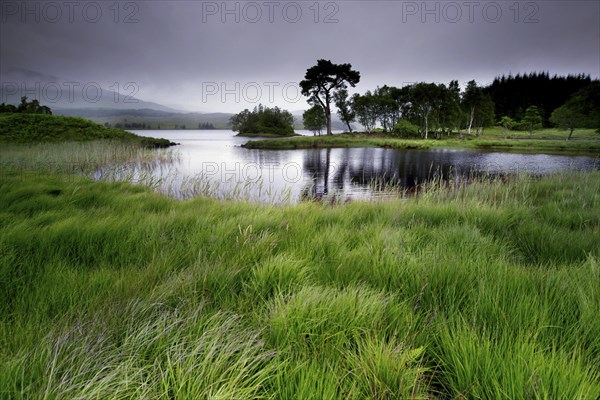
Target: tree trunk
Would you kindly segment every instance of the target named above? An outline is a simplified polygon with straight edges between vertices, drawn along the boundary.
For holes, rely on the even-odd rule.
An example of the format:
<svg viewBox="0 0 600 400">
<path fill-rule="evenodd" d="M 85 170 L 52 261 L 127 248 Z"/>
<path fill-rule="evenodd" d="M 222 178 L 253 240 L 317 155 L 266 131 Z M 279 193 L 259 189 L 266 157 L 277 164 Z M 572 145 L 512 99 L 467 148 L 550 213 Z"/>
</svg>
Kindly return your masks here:
<svg viewBox="0 0 600 400">
<path fill-rule="evenodd" d="M 425 139 L 428 139 L 428 116 L 426 113 L 425 118 Z"/>
<path fill-rule="evenodd" d="M 325 95 L 325 99 L 324 110 L 326 114 L 327 126 L 327 135 L 332 135 L 331 120 L 331 108 L 330 104 L 331 104 L 330 92 L 326 91 Z"/>
<path fill-rule="evenodd" d="M 325 94 L 325 101 L 323 102 L 319 96 L 315 95 L 314 97 L 320 104 L 324 111 L 326 115 L 327 125 L 327 135 L 332 135 L 331 124 L 331 112 L 330 103 L 331 101 L 329 92 L 327 91 Z"/>
<path fill-rule="evenodd" d="M 475 107 L 472 107 L 471 110 L 469 122 L 467 129 L 467 134 L 470 135 L 471 135 L 471 130 L 474 118 L 474 115 Z"/>
<path fill-rule="evenodd" d="M 327 127 L 327 135 L 332 135 L 331 118 L 331 111 L 329 105 L 328 105 L 326 109 Z"/>
<path fill-rule="evenodd" d="M 567 141 L 571 139 L 574 129 L 572 126 L 570 129 L 569 137 L 568 135 Z"/>
<path fill-rule="evenodd" d="M 352 129 L 350 125 L 350 123 L 351 122 L 347 121 L 346 122 L 348 129 L 349 133 L 352 133 Z"/>
</svg>

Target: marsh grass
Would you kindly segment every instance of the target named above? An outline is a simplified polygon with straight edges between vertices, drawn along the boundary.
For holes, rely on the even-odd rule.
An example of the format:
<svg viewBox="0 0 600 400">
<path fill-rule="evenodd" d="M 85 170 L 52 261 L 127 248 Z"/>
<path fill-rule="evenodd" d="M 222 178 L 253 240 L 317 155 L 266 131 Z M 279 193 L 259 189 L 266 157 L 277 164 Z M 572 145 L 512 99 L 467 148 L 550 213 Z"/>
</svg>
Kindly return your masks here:
<svg viewBox="0 0 600 400">
<path fill-rule="evenodd" d="M 27 392 L 36 393 L 41 398 L 160 398 L 179 399 L 202 398 L 262 398 L 265 384 L 274 372 L 275 364 L 269 362 L 276 354 L 264 346 L 259 330 L 243 329 L 239 317 L 218 312 L 208 317 L 203 315 L 201 307 L 183 311 L 158 304 L 131 303 L 108 318 L 109 326 L 104 326 L 106 315 L 100 322 L 91 320 L 84 324 L 78 323 L 48 335 L 40 345 L 13 362 L 16 367 L 28 373 L 13 377 L 16 391 L 8 394 L 29 399 Z M 118 317 L 122 320 L 111 320 Z"/>
<path fill-rule="evenodd" d="M 203 173 L 192 176 L 182 176 L 178 173 L 177 164 L 180 160 L 180 153 L 175 149 L 150 149 L 139 144 L 105 140 L 103 141 L 73 142 L 35 144 L 7 144 L 0 149 L 0 174 L 17 174 L 40 175 L 55 174 L 69 176 L 87 176 L 97 180 L 112 182 L 124 182 L 149 187 L 158 192 L 177 199 L 189 199 L 200 196 L 231 201 L 250 201 L 265 204 L 292 202 L 292 191 L 290 186 L 277 190 L 272 187 L 261 178 L 251 181 L 241 181 L 231 178 L 225 181 L 218 181 Z"/>
<path fill-rule="evenodd" d="M 142 165 L 148 169 L 152 165 L 173 163 L 179 159 L 178 153 L 171 149 L 149 149 L 137 143 L 129 143 L 107 140 L 99 140 L 95 141 L 26 144 L 4 144 L 0 149 L 0 170 L 4 172 L 39 171 L 45 174 L 65 174 L 88 175 L 92 174 L 103 168 L 107 168 L 114 165 Z"/>
<path fill-rule="evenodd" d="M 33 145 L 28 155 L 2 148 L 3 162 L 9 160 L 0 180 L 0 398 L 141 398 L 174 399 L 201 398 L 341 398 L 346 399 L 457 398 L 598 398 L 600 394 L 600 284 L 600 172 L 567 172 L 550 176 L 478 177 L 469 182 L 434 180 L 402 200 L 335 204 L 312 201 L 296 205 L 262 205 L 197 197 L 186 201 L 170 199 L 144 186 L 111 179 L 95 181 L 84 175 L 111 161 L 154 162 L 138 150 L 94 150 L 90 156 L 48 155 Z M 39 160 L 82 162 L 81 175 L 59 166 L 43 172 Z M 192 193 L 211 191 L 200 185 Z"/>
</svg>

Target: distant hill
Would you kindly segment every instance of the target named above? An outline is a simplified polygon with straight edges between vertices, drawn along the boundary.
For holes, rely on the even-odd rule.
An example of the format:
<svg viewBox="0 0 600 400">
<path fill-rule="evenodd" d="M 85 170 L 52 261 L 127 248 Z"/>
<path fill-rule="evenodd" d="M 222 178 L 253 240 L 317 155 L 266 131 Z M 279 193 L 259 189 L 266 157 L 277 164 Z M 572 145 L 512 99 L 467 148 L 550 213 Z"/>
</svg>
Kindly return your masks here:
<svg viewBox="0 0 600 400">
<path fill-rule="evenodd" d="M 38 99 L 42 105 L 46 105 L 53 109 L 107 109 L 124 110 L 135 109 L 148 109 L 169 112 L 179 112 L 178 110 L 153 102 L 145 101 L 136 97 L 139 88 L 132 82 L 124 82 L 107 87 L 103 87 L 95 82 L 78 82 L 72 79 L 66 79 L 26 69 L 11 69 L 2 74 L 0 88 L 0 101 L 9 104 L 18 104 L 22 96 L 26 96 L 30 99 Z"/>
<path fill-rule="evenodd" d="M 136 129 L 198 129 L 200 124 L 208 123 L 213 125 L 215 129 L 231 129 L 230 118 L 235 114 L 231 113 L 197 113 L 167 112 L 158 110 L 146 109 L 126 109 L 122 110 L 114 109 L 93 109 L 85 108 L 83 109 L 53 109 L 53 113 L 57 115 L 77 116 L 91 120 L 102 125 L 107 124 L 114 127 L 119 123 L 119 126 L 136 125 Z M 292 111 L 294 118 L 294 129 L 304 129 L 302 121 L 302 116 L 303 110 Z M 347 130 L 346 125 L 334 115 L 332 122 L 333 129 L 338 130 Z M 138 128 L 141 124 L 145 124 L 145 128 Z M 357 125 L 353 124 L 353 128 Z"/>
<path fill-rule="evenodd" d="M 175 113 L 179 111 L 157 103 L 144 101 L 134 97 L 128 96 L 97 86 L 89 87 L 89 95 L 85 95 L 82 87 L 76 87 L 70 88 L 63 83 L 49 83 L 45 85 L 32 83 L 23 85 L 27 90 L 23 91 L 16 86 L 16 82 L 3 80 L 0 86 L 0 102 L 4 102 L 8 104 L 18 104 L 23 94 L 31 99 L 37 99 L 43 104 L 48 106 L 53 109 L 72 110 L 92 110 L 103 109 L 120 110 L 145 109 Z"/>
<path fill-rule="evenodd" d="M 53 113 L 58 115 L 82 117 L 103 125 L 116 126 L 137 126 L 131 129 L 199 129 L 201 124 L 210 124 L 216 129 L 231 129 L 230 118 L 235 114 L 229 113 L 173 112 L 153 109 L 124 109 L 102 108 L 53 108 Z M 303 110 L 291 111 L 294 118 L 294 129 L 304 129 L 302 118 Z M 334 114 L 332 121 L 333 130 L 347 130 L 346 125 Z M 358 125 L 352 123 L 353 129 Z"/>
<path fill-rule="evenodd" d="M 184 112 L 158 103 L 145 101 L 134 96 L 137 90 L 134 84 L 131 88 L 121 83 L 118 93 L 103 86 L 98 93 L 98 85 L 92 82 L 75 84 L 71 81 L 32 70 L 20 69 L 7 71 L 3 74 L 0 89 L 0 102 L 18 105 L 23 94 L 31 99 L 38 99 L 42 105 L 50 106 L 54 115 L 85 118 L 107 127 L 128 127 L 128 129 L 197 129 L 211 126 L 215 129 L 231 129 L 230 119 L 234 113 L 216 113 Z M 294 118 L 294 129 L 304 129 L 302 121 L 303 110 L 291 111 Z M 346 125 L 333 114 L 332 127 L 336 130 L 347 130 Z M 85 84 L 89 85 L 88 94 L 83 90 Z"/>
<path fill-rule="evenodd" d="M 82 117 L 103 125 L 114 127 L 119 126 L 123 127 L 128 126 L 136 126 L 131 129 L 199 129 L 200 125 L 210 124 L 216 129 L 229 129 L 231 125 L 229 121 L 233 114 L 227 113 L 195 113 L 171 112 L 149 109 L 109 109 L 105 108 L 91 109 L 86 108 L 78 109 L 53 109 L 53 113 L 57 115 Z"/>
<path fill-rule="evenodd" d="M 181 114 L 178 112 L 173 112 L 146 108 L 142 109 L 124 109 L 102 108 L 53 108 L 54 115 L 73 116 L 90 119 L 95 118 L 116 118 L 125 116 L 148 117 L 167 117 Z"/>
</svg>

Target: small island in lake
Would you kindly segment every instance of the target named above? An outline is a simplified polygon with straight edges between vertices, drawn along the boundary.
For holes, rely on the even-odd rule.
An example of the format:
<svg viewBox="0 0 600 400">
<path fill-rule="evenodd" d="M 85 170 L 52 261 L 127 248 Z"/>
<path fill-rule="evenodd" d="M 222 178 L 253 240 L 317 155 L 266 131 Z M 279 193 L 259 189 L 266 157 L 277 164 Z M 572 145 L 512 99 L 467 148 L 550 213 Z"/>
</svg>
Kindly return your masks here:
<svg viewBox="0 0 600 400">
<path fill-rule="evenodd" d="M 232 131 L 238 132 L 237 136 L 252 137 L 284 137 L 301 136 L 294 132 L 293 126 L 294 122 L 292 114 L 286 110 L 282 110 L 277 107 L 271 108 L 259 104 L 251 112 L 247 109 L 231 117 Z"/>
</svg>

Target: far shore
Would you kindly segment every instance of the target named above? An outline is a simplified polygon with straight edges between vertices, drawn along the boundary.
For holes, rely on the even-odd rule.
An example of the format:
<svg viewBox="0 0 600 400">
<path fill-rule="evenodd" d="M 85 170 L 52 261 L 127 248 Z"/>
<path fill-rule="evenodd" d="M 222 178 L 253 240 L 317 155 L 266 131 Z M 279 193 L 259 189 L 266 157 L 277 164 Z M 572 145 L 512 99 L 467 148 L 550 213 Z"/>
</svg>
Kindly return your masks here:
<svg viewBox="0 0 600 400">
<path fill-rule="evenodd" d="M 270 133 L 245 133 L 243 134 L 239 133 L 234 136 L 242 137 L 257 138 L 287 138 L 298 137 L 302 136 L 302 135 L 295 133 L 283 135 L 276 134 Z"/>
<path fill-rule="evenodd" d="M 530 138 L 506 138 L 490 136 L 463 136 L 443 137 L 438 139 L 400 138 L 380 133 L 371 134 L 365 133 L 344 133 L 334 135 L 308 136 L 259 140 L 253 140 L 241 146 L 248 149 L 281 150 L 319 148 L 375 147 L 403 149 L 459 148 L 464 149 L 486 149 L 507 151 L 549 152 L 572 153 L 600 154 L 600 140 L 593 138 L 580 138 L 568 141 L 563 138 L 534 137 Z"/>
</svg>

